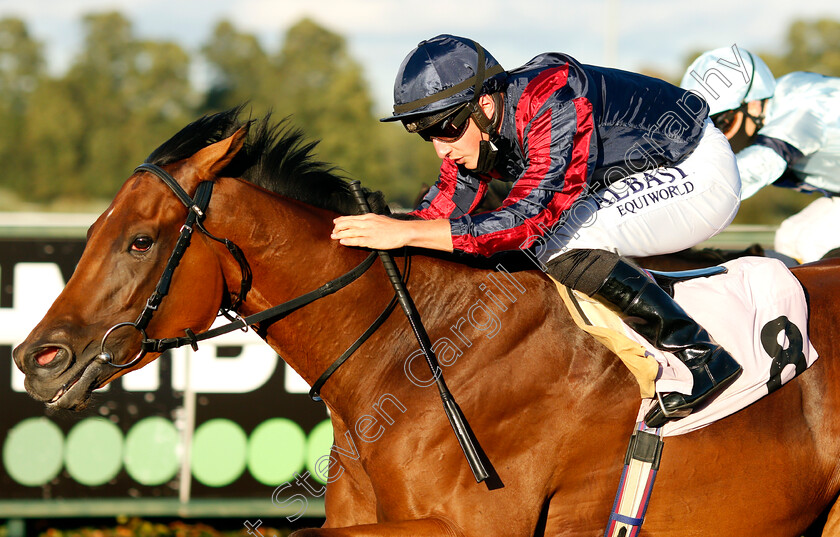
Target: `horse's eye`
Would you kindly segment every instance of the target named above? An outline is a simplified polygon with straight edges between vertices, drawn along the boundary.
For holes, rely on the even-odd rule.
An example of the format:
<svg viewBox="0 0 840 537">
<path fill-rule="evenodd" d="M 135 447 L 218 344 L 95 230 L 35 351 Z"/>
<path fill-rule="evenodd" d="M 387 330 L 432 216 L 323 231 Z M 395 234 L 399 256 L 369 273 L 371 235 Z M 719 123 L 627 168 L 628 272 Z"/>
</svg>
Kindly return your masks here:
<svg viewBox="0 0 840 537">
<path fill-rule="evenodd" d="M 150 237 L 146 236 L 140 236 L 135 238 L 131 245 L 131 250 L 137 252 L 145 252 L 149 250 L 152 246 L 154 241 Z"/>
</svg>

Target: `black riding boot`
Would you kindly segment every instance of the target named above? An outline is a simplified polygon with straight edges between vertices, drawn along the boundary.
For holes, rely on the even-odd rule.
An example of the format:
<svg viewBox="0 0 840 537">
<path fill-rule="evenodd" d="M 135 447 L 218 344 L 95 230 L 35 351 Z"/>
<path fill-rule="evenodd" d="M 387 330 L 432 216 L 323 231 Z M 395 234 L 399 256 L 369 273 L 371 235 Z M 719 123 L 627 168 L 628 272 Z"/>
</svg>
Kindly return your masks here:
<svg viewBox="0 0 840 537">
<path fill-rule="evenodd" d="M 659 427 L 669 420 L 689 415 L 693 409 L 720 391 L 740 374 L 742 368 L 724 349 L 714 342 L 707 332 L 700 326 L 663 290 L 641 269 L 621 259 L 593 296 L 617 309 L 625 323 L 640 334 L 658 349 L 672 353 L 688 366 L 694 381 L 692 393 L 688 396 L 675 392 L 662 396 L 662 405 L 658 404 L 646 414 L 645 421 L 648 427 Z"/>
</svg>

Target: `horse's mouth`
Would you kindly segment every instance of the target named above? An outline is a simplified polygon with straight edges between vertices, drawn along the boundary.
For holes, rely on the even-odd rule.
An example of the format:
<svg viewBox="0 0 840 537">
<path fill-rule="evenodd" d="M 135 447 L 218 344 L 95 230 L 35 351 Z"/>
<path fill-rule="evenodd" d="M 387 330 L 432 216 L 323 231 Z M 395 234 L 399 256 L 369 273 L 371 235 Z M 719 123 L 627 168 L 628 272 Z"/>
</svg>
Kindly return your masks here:
<svg viewBox="0 0 840 537">
<path fill-rule="evenodd" d="M 97 362 L 91 361 L 74 377 L 60 387 L 51 400 L 46 403 L 47 407 L 58 409 L 73 409 L 82 408 L 87 402 L 90 396 L 90 393 L 98 387 L 98 376 L 102 367 Z"/>
</svg>

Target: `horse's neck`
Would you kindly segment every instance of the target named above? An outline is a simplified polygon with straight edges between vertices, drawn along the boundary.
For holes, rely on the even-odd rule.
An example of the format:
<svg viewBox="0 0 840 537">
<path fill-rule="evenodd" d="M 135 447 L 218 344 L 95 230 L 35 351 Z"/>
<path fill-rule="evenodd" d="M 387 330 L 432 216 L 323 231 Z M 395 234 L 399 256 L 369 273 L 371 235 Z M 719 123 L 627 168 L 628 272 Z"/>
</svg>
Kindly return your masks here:
<svg viewBox="0 0 840 537">
<path fill-rule="evenodd" d="M 247 184 L 240 184 L 230 191 L 237 205 L 248 209 L 213 221 L 207 226 L 218 226 L 218 231 L 211 229 L 216 235 L 224 235 L 241 248 L 253 273 L 253 285 L 240 309 L 241 314 L 247 316 L 286 302 L 313 290 L 351 270 L 366 258 L 370 252 L 343 247 L 329 238 L 333 214 L 273 195 Z M 365 313 L 365 304 L 383 297 L 387 300 L 392 291 L 379 266 L 374 266 L 364 276 L 336 292 L 299 309 L 276 323 L 265 323 L 260 335 L 311 385 L 335 357 L 339 356 L 349 344 L 343 334 L 361 334 L 371 321 Z M 222 245 L 217 247 L 230 293 L 239 293 L 240 266 Z M 378 271 L 376 278 L 370 274 Z"/>
<path fill-rule="evenodd" d="M 498 268 L 482 270 L 420 255 L 413 257 L 408 287 L 422 317 L 432 343 L 440 343 L 437 353 L 449 381 L 458 386 L 474 386 L 476 377 L 496 386 L 512 381 L 526 390 L 559 401 L 568 394 L 616 377 L 602 374 L 609 361 L 592 359 L 601 354 L 572 323 L 552 284 L 537 273 L 509 273 Z M 238 204 L 249 209 L 221 224 L 232 232 L 229 237 L 242 248 L 254 274 L 254 285 L 240 313 L 249 315 L 309 292 L 355 267 L 369 252 L 344 247 L 329 239 L 332 215 L 297 203 L 264 199 L 268 194 L 250 194 L 238 193 Z M 367 329 L 395 293 L 378 261 L 364 276 L 339 291 L 298 310 L 264 329 L 264 338 L 310 385 Z M 333 410 L 352 421 L 359 412 L 365 413 L 381 394 L 412 398 L 431 392 L 417 388 L 414 381 L 431 378 L 422 356 L 405 365 L 419 346 L 399 306 L 380 329 L 330 379 L 322 392 Z M 223 248 L 219 249 L 230 291 L 238 291 L 239 267 Z"/>
</svg>

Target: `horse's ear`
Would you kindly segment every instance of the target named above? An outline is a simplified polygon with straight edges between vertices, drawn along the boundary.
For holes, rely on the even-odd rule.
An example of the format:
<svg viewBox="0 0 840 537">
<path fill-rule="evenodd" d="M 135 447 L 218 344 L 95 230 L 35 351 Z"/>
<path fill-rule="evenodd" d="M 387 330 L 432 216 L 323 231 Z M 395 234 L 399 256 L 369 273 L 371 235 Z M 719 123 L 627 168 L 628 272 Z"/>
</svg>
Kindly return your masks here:
<svg viewBox="0 0 840 537">
<path fill-rule="evenodd" d="M 246 124 L 238 129 L 234 134 L 227 138 L 206 147 L 196 153 L 188 159 L 196 171 L 197 175 L 206 180 L 211 180 L 219 175 L 243 147 L 248 134 L 248 125 Z"/>
</svg>

